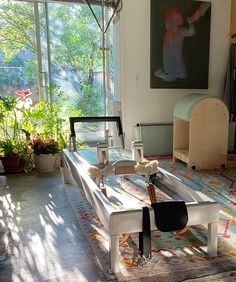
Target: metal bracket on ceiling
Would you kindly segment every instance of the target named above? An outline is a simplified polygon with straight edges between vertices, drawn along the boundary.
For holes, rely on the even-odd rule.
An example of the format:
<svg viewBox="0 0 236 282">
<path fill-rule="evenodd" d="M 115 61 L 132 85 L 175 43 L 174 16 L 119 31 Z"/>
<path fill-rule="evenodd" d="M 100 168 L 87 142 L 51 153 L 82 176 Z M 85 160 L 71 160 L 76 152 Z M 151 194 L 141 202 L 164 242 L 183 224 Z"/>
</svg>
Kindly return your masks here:
<svg viewBox="0 0 236 282">
<path fill-rule="evenodd" d="M 91 4 L 91 0 L 84 0 L 88 6 L 101 31 L 102 33 L 106 33 L 114 16 L 120 12 L 123 6 L 122 0 L 104 0 L 96 1 L 101 3 L 103 11 L 107 7 L 111 7 L 113 11 L 111 16 L 109 20 L 108 21 L 106 26 L 104 26 L 104 24 L 101 25 L 93 9 Z M 93 2 L 94 4 L 94 1 Z"/>
</svg>

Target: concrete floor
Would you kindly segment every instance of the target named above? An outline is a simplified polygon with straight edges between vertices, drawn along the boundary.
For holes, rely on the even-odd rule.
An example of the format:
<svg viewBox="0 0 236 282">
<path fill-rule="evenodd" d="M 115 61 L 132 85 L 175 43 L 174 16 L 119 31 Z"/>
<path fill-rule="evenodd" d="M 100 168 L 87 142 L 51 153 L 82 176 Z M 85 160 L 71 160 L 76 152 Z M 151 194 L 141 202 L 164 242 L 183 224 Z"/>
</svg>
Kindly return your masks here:
<svg viewBox="0 0 236 282">
<path fill-rule="evenodd" d="M 29 174 L 19 174 L 4 176 L 0 176 L 0 281 L 6 282 L 11 281 L 66 281 L 70 282 L 77 281 L 81 282 L 86 281 L 107 281 L 96 265 L 95 259 L 88 243 L 81 231 L 67 200 L 64 190 L 60 175 L 58 173 L 46 175 L 33 172 Z"/>
</svg>

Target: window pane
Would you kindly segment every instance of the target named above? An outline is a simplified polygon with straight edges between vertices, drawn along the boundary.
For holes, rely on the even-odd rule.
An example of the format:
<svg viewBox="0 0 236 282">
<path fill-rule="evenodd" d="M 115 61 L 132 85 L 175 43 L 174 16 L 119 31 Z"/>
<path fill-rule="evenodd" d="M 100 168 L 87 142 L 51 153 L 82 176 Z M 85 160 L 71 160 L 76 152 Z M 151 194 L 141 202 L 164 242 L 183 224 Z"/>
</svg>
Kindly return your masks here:
<svg viewBox="0 0 236 282">
<path fill-rule="evenodd" d="M 87 5 L 57 4 L 53 3 L 49 5 L 50 35 L 51 61 L 52 65 L 52 81 L 54 85 L 60 86 L 61 91 L 60 95 L 56 95 L 56 91 L 53 92 L 53 102 L 69 104 L 72 109 L 80 109 L 82 114 L 88 116 L 95 116 L 104 115 L 104 100 L 103 77 L 103 56 L 101 47 L 102 37 L 102 33 L 99 27 Z M 101 7 L 92 7 L 97 17 L 99 22 L 101 22 Z M 109 30 L 108 34 L 111 39 L 112 34 Z M 108 74 L 110 64 L 106 69 Z M 105 80 L 111 82 L 109 74 L 108 75 L 109 79 Z M 111 54 L 108 50 L 107 52 Z M 110 59 L 111 57 L 108 53 Z"/>
<path fill-rule="evenodd" d="M 34 8 L 32 3 L 7 2 L 3 3 L 0 3 L 0 78 L 0 94 L 4 96 L 18 96 L 14 91 L 20 90 L 17 92 L 19 97 L 29 92 L 22 92 L 22 90 L 30 89 L 32 93 L 31 97 L 34 102 L 38 100 L 38 81 L 36 47 L 34 17 Z"/>
<path fill-rule="evenodd" d="M 108 105 L 108 99 L 112 98 L 113 89 L 112 60 L 112 28 L 110 27 L 106 34 L 106 55 L 105 53 L 106 66 L 105 70 L 106 74 L 105 79 L 106 91 L 104 91 L 103 62 L 102 37 L 102 33 L 95 19 L 87 5 L 52 3 L 48 5 L 49 9 L 50 35 L 51 67 L 52 76 L 51 95 L 52 101 L 58 104 L 62 104 L 65 110 L 64 117 L 69 119 L 69 116 L 101 116 L 105 115 L 105 101 Z M 81 134 L 78 137 L 91 146 L 104 139 L 106 125 L 102 124 L 82 124 L 76 126 L 76 131 Z M 93 10 L 101 27 L 102 13 L 102 8 L 98 6 L 93 6 Z M 109 17 L 110 12 L 106 11 L 105 16 Z"/>
</svg>

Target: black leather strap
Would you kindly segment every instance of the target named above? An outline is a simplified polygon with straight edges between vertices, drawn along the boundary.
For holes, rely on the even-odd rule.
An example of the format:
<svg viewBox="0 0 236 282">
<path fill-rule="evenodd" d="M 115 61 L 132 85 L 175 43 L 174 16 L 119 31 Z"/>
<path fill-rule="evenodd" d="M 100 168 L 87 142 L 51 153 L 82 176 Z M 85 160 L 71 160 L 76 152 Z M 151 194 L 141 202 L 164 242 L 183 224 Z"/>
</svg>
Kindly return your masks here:
<svg viewBox="0 0 236 282">
<path fill-rule="evenodd" d="M 149 208 L 147 207 L 143 207 L 143 213 L 142 224 L 143 232 L 140 232 L 139 235 L 139 250 L 141 254 L 142 257 L 149 258 L 151 257 L 151 234 L 150 223 L 150 219 Z"/>
<path fill-rule="evenodd" d="M 174 231 L 182 229 L 187 225 L 188 219 L 188 215 L 186 205 L 184 201 L 172 201 L 168 202 L 152 203 L 151 205 L 154 210 L 156 226 L 159 231 L 165 232 Z"/>
<path fill-rule="evenodd" d="M 186 206 L 185 202 L 181 201 L 172 201 L 170 202 L 166 202 L 154 203 L 151 205 L 154 210 L 155 220 L 157 229 L 163 232 L 175 231 L 178 230 L 183 229 L 186 225 L 188 221 L 188 215 Z M 139 249 L 141 256 L 147 258 L 151 258 L 151 235 L 150 220 L 149 207 L 143 207 L 143 211 L 142 226 L 143 232 L 139 232 Z"/>
</svg>

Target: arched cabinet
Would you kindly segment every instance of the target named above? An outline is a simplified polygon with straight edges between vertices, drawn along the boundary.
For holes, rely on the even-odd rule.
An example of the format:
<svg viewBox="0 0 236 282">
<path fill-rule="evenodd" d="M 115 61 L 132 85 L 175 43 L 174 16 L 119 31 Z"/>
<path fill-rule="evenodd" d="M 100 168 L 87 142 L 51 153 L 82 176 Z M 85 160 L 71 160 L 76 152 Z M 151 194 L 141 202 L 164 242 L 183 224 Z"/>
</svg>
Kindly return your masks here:
<svg viewBox="0 0 236 282">
<path fill-rule="evenodd" d="M 176 105 L 174 111 L 174 121 L 173 144 L 173 157 L 181 160 L 187 163 L 188 168 L 199 169 L 212 169 L 221 167 L 226 165 L 227 159 L 228 137 L 229 116 L 227 107 L 220 99 L 203 94 L 193 93 L 182 98 Z"/>
</svg>

